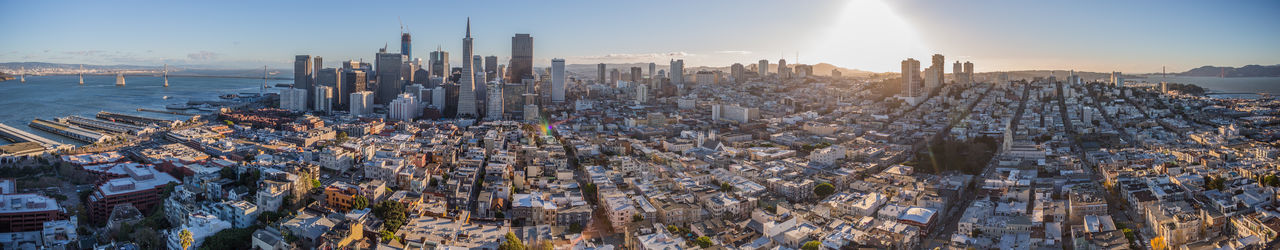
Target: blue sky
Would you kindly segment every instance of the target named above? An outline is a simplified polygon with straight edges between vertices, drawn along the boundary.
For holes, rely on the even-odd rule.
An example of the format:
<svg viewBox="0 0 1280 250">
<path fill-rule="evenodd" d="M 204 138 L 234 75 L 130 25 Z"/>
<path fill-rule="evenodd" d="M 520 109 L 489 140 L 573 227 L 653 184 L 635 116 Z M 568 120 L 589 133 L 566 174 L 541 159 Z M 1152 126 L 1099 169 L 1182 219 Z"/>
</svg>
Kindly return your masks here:
<svg viewBox="0 0 1280 250">
<path fill-rule="evenodd" d="M 391 51 L 398 51 L 399 17 L 414 36 L 414 56 L 423 58 L 438 45 L 458 59 L 466 18 L 471 16 L 477 54 L 509 58 L 511 36 L 515 33 L 531 33 L 535 40 L 535 64 L 546 65 L 552 57 L 566 58 L 569 63 L 665 62 L 671 58 L 686 59 L 686 65 L 722 66 L 783 58 L 794 64 L 797 53 L 801 63 L 829 62 L 844 67 L 878 71 L 897 71 L 897 62 L 910 56 L 921 60 L 936 52 L 946 55 L 948 60 L 974 61 L 978 71 L 1030 69 L 1075 69 L 1093 71 L 1158 72 L 1163 65 L 1176 72 L 1204 65 L 1278 64 L 1280 59 L 1280 1 L 929 1 L 823 0 L 805 1 L 721 0 L 699 1 L 417 1 L 406 2 L 298 1 L 18 1 L 0 0 L 0 23 L 6 24 L 6 34 L 0 38 L 0 62 L 33 61 L 68 63 L 157 65 L 162 63 L 222 68 L 289 67 L 294 54 L 311 54 L 325 57 L 327 65 L 350 59 L 371 61 L 375 52 L 386 43 Z"/>
</svg>

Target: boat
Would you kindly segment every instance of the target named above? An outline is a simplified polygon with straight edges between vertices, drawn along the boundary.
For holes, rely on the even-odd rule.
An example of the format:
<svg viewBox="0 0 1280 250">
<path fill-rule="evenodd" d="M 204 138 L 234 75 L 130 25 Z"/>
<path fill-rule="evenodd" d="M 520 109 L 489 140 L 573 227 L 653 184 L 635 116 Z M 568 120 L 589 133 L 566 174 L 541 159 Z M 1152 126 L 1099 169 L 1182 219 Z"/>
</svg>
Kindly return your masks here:
<svg viewBox="0 0 1280 250">
<path fill-rule="evenodd" d="M 225 99 L 234 99 L 238 97 L 238 95 L 234 94 L 225 94 L 218 97 Z"/>
<path fill-rule="evenodd" d="M 293 86 L 292 84 L 282 83 L 278 83 L 280 84 L 276 84 L 275 87 L 278 87 L 289 88 Z"/>
<path fill-rule="evenodd" d="M 116 86 L 125 86 L 126 84 L 125 79 L 123 73 L 118 73 L 116 79 Z"/>
<path fill-rule="evenodd" d="M 164 96 L 161 98 L 166 100 L 170 98 L 170 96 Z"/>
<path fill-rule="evenodd" d="M 184 103 L 177 103 L 175 104 L 169 104 L 165 106 L 166 109 L 179 110 L 184 110 L 189 109 L 192 107 Z"/>
</svg>

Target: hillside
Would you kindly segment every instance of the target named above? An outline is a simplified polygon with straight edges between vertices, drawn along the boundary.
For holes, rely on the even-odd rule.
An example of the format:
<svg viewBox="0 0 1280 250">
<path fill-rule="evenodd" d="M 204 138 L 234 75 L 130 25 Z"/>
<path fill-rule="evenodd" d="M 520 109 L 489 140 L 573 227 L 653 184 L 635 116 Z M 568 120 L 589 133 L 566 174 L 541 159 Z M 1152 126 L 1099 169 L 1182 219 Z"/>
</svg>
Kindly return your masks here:
<svg viewBox="0 0 1280 250">
<path fill-rule="evenodd" d="M 1260 66 L 1262 65 L 1247 65 L 1239 68 L 1229 67 L 1203 66 L 1177 74 L 1181 76 L 1226 77 L 1280 77 L 1280 65 Z"/>
</svg>

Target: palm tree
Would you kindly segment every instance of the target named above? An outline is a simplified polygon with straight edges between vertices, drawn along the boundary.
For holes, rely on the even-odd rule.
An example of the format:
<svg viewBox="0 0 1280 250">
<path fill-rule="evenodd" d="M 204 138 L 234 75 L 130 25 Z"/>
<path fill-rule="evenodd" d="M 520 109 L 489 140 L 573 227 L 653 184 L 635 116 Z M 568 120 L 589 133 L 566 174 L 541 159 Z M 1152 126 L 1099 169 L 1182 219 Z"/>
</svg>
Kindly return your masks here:
<svg viewBox="0 0 1280 250">
<path fill-rule="evenodd" d="M 181 245 L 183 250 L 187 250 L 193 243 L 193 238 L 192 234 L 189 230 L 185 229 L 184 229 L 179 233 L 180 243 Z"/>
</svg>

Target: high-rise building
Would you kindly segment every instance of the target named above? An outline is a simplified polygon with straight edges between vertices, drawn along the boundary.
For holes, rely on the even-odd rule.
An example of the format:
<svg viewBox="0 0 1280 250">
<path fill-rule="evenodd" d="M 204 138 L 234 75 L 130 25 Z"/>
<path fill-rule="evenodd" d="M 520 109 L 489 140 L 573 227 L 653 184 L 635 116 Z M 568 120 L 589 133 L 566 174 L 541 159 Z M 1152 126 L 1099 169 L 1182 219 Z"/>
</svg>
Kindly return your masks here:
<svg viewBox="0 0 1280 250">
<path fill-rule="evenodd" d="M 960 61 L 955 61 L 953 64 L 953 82 L 958 84 L 962 84 L 965 83 L 964 78 L 963 69 L 963 65 Z"/>
<path fill-rule="evenodd" d="M 388 105 L 388 115 L 390 120 L 405 121 L 411 121 L 417 118 L 420 111 L 419 105 L 417 99 L 412 95 L 408 93 L 400 94 Z"/>
<path fill-rule="evenodd" d="M 762 77 L 764 77 L 768 76 L 769 72 L 769 62 L 766 60 L 761 59 L 758 63 L 758 67 L 757 67 L 759 75 Z"/>
<path fill-rule="evenodd" d="M 552 59 L 552 91 L 551 98 L 553 102 L 561 103 L 565 101 L 565 90 L 565 60 L 560 58 Z"/>
<path fill-rule="evenodd" d="M 909 58 L 901 62 L 901 69 L 902 81 L 904 86 L 903 90 L 904 95 L 911 97 L 919 96 L 919 85 L 921 81 L 920 76 L 920 65 L 919 61 L 912 58 Z"/>
<path fill-rule="evenodd" d="M 814 76 L 813 69 L 813 65 L 797 64 L 793 66 L 791 71 L 794 76 L 799 77 L 803 77 Z"/>
<path fill-rule="evenodd" d="M 643 79 L 643 75 L 642 77 L 643 72 L 641 67 L 631 67 L 630 72 L 631 77 L 630 81 L 634 83 L 640 83 Z"/>
<path fill-rule="evenodd" d="M 314 96 L 311 100 L 313 100 L 314 104 L 312 110 L 319 112 L 332 112 L 333 96 L 333 87 L 320 85 L 313 88 Z"/>
<path fill-rule="evenodd" d="M 401 70 L 403 66 L 404 56 L 398 53 L 388 53 L 383 51 L 376 54 L 376 79 L 377 87 L 375 90 L 375 103 L 380 104 L 386 104 L 395 98 L 401 91 L 403 86 Z"/>
<path fill-rule="evenodd" d="M 487 90 L 486 113 L 485 120 L 501 120 L 504 114 L 503 85 L 498 81 L 494 81 L 487 84 L 488 92 Z"/>
<path fill-rule="evenodd" d="M 512 48 L 511 57 L 512 57 L 508 67 L 509 77 L 508 82 L 519 82 L 523 79 L 534 79 L 533 66 L 533 38 L 528 34 L 516 34 L 512 37 L 511 44 Z"/>
<path fill-rule="evenodd" d="M 483 86 L 476 82 L 475 76 L 476 74 L 473 58 L 473 39 L 470 35 L 470 22 L 468 17 L 467 22 L 466 35 L 463 40 L 463 64 L 459 86 L 459 90 L 457 114 L 458 117 L 463 117 L 478 118 L 476 95 L 475 91 L 477 86 Z"/>
<path fill-rule="evenodd" d="M 963 66 L 965 78 L 964 77 L 965 81 L 966 84 L 973 83 L 973 68 L 974 66 L 972 62 L 966 61 Z"/>
<path fill-rule="evenodd" d="M 504 116 L 505 119 L 519 119 L 523 111 L 523 105 L 525 104 L 523 95 L 527 93 L 528 89 L 525 87 L 530 86 L 523 83 L 507 83 L 503 85 L 502 97 L 504 101 L 502 101 Z"/>
<path fill-rule="evenodd" d="M 350 104 L 349 111 L 351 115 L 359 116 L 372 114 L 374 102 L 374 93 L 371 91 L 358 91 L 350 94 Z"/>
<path fill-rule="evenodd" d="M 437 86 L 431 90 L 432 96 L 431 105 L 438 110 L 443 114 L 446 106 L 447 100 L 447 94 L 445 88 L 442 86 Z"/>
<path fill-rule="evenodd" d="M 648 102 L 649 98 L 648 92 L 649 92 L 648 84 L 641 83 L 636 86 L 635 95 L 635 99 L 638 103 L 643 104 Z"/>
<path fill-rule="evenodd" d="M 411 47 L 411 35 L 408 33 L 402 33 L 400 38 L 401 45 L 401 49 L 400 54 L 404 55 L 406 59 L 407 58 L 412 58 Z"/>
<path fill-rule="evenodd" d="M 598 84 L 602 84 L 606 83 L 607 79 L 606 78 L 606 64 L 604 63 L 599 63 L 597 66 L 598 74 L 597 78 L 597 82 Z"/>
<path fill-rule="evenodd" d="M 657 66 L 656 63 L 651 62 L 650 64 L 649 62 L 649 67 L 648 76 L 651 81 L 654 79 L 655 79 L 655 74 L 657 69 L 656 66 Z"/>
<path fill-rule="evenodd" d="M 621 78 L 621 73 L 617 68 L 613 68 L 615 69 L 610 70 L 610 85 L 612 85 L 617 86 L 622 79 Z"/>
<path fill-rule="evenodd" d="M 779 74 L 779 78 L 786 79 L 790 78 L 790 74 L 789 69 L 787 66 L 785 59 L 779 59 L 777 67 L 777 73 Z"/>
<path fill-rule="evenodd" d="M 929 68 L 933 68 L 935 70 L 932 73 L 937 82 L 931 85 L 941 86 L 940 82 L 944 79 L 945 73 L 945 60 L 943 55 L 939 54 L 934 54 L 932 57 L 932 62 Z"/>
<path fill-rule="evenodd" d="M 317 71 L 317 85 L 322 86 L 329 87 L 331 93 L 327 94 L 329 98 L 327 105 L 330 107 L 324 111 L 332 111 L 334 107 L 342 107 L 342 97 L 338 96 L 343 92 L 343 74 L 341 69 L 331 68 L 325 68 Z M 320 107 L 321 105 L 320 101 L 316 99 L 314 107 Z M 317 89 L 314 96 L 320 96 L 319 89 Z"/>
<path fill-rule="evenodd" d="M 684 86 L 683 65 L 683 59 L 679 60 L 672 60 L 670 64 L 669 79 L 670 77 L 672 85 L 680 86 Z"/>
<path fill-rule="evenodd" d="M 298 89 L 307 90 L 311 89 L 314 78 L 313 66 L 310 55 L 296 55 L 295 60 L 294 71 L 295 75 L 293 88 Z M 305 109 L 307 95 L 306 97 L 305 94 L 302 101 Z"/>
<path fill-rule="evenodd" d="M 1112 72 L 1110 75 L 1110 79 L 1113 86 L 1118 87 L 1124 87 L 1124 77 L 1123 77 L 1121 72 Z"/>
<path fill-rule="evenodd" d="M 717 80 L 714 73 L 710 71 L 699 71 L 695 74 L 696 78 L 697 84 L 701 86 L 709 86 L 715 84 Z"/>
<path fill-rule="evenodd" d="M 425 86 L 417 84 L 413 84 L 405 87 L 404 93 L 409 94 L 416 98 L 420 103 L 427 101 L 429 97 L 422 96 L 422 91 L 426 90 Z"/>
<path fill-rule="evenodd" d="M 451 73 L 450 74 L 449 57 L 448 52 L 441 50 L 439 46 L 436 51 L 431 52 L 429 56 L 430 72 L 432 76 L 444 77 L 448 77 Z"/>
<path fill-rule="evenodd" d="M 925 92 L 928 92 L 940 87 L 943 80 L 939 76 L 938 72 L 942 71 L 941 67 L 937 67 L 936 65 L 925 69 L 923 74 L 924 76 Z"/>
<path fill-rule="evenodd" d="M 318 56 L 313 56 L 313 67 L 312 76 L 313 78 L 311 82 L 311 87 L 308 91 L 308 96 L 311 97 L 315 96 L 315 87 L 320 84 L 318 79 L 320 70 L 323 68 L 323 61 L 322 57 Z M 314 106 L 316 101 L 308 99 L 308 106 Z"/>
<path fill-rule="evenodd" d="M 305 89 L 291 88 L 288 88 L 280 90 L 280 108 L 282 109 L 294 111 L 306 111 L 308 106 L 306 106 L 307 92 Z"/>
<path fill-rule="evenodd" d="M 731 65 L 730 74 L 734 79 L 733 80 L 734 83 L 742 83 L 745 79 L 745 68 L 742 64 L 738 63 L 733 63 L 735 64 Z"/>
<path fill-rule="evenodd" d="M 485 69 L 486 79 L 491 80 L 505 80 L 498 78 L 498 56 L 490 56 L 484 57 Z"/>
<path fill-rule="evenodd" d="M 342 85 L 335 91 L 335 95 L 339 95 L 337 102 L 339 107 L 348 107 L 351 105 L 351 101 L 350 97 L 352 93 L 364 91 L 368 91 L 367 86 L 367 78 L 365 70 L 343 70 Z"/>
</svg>

